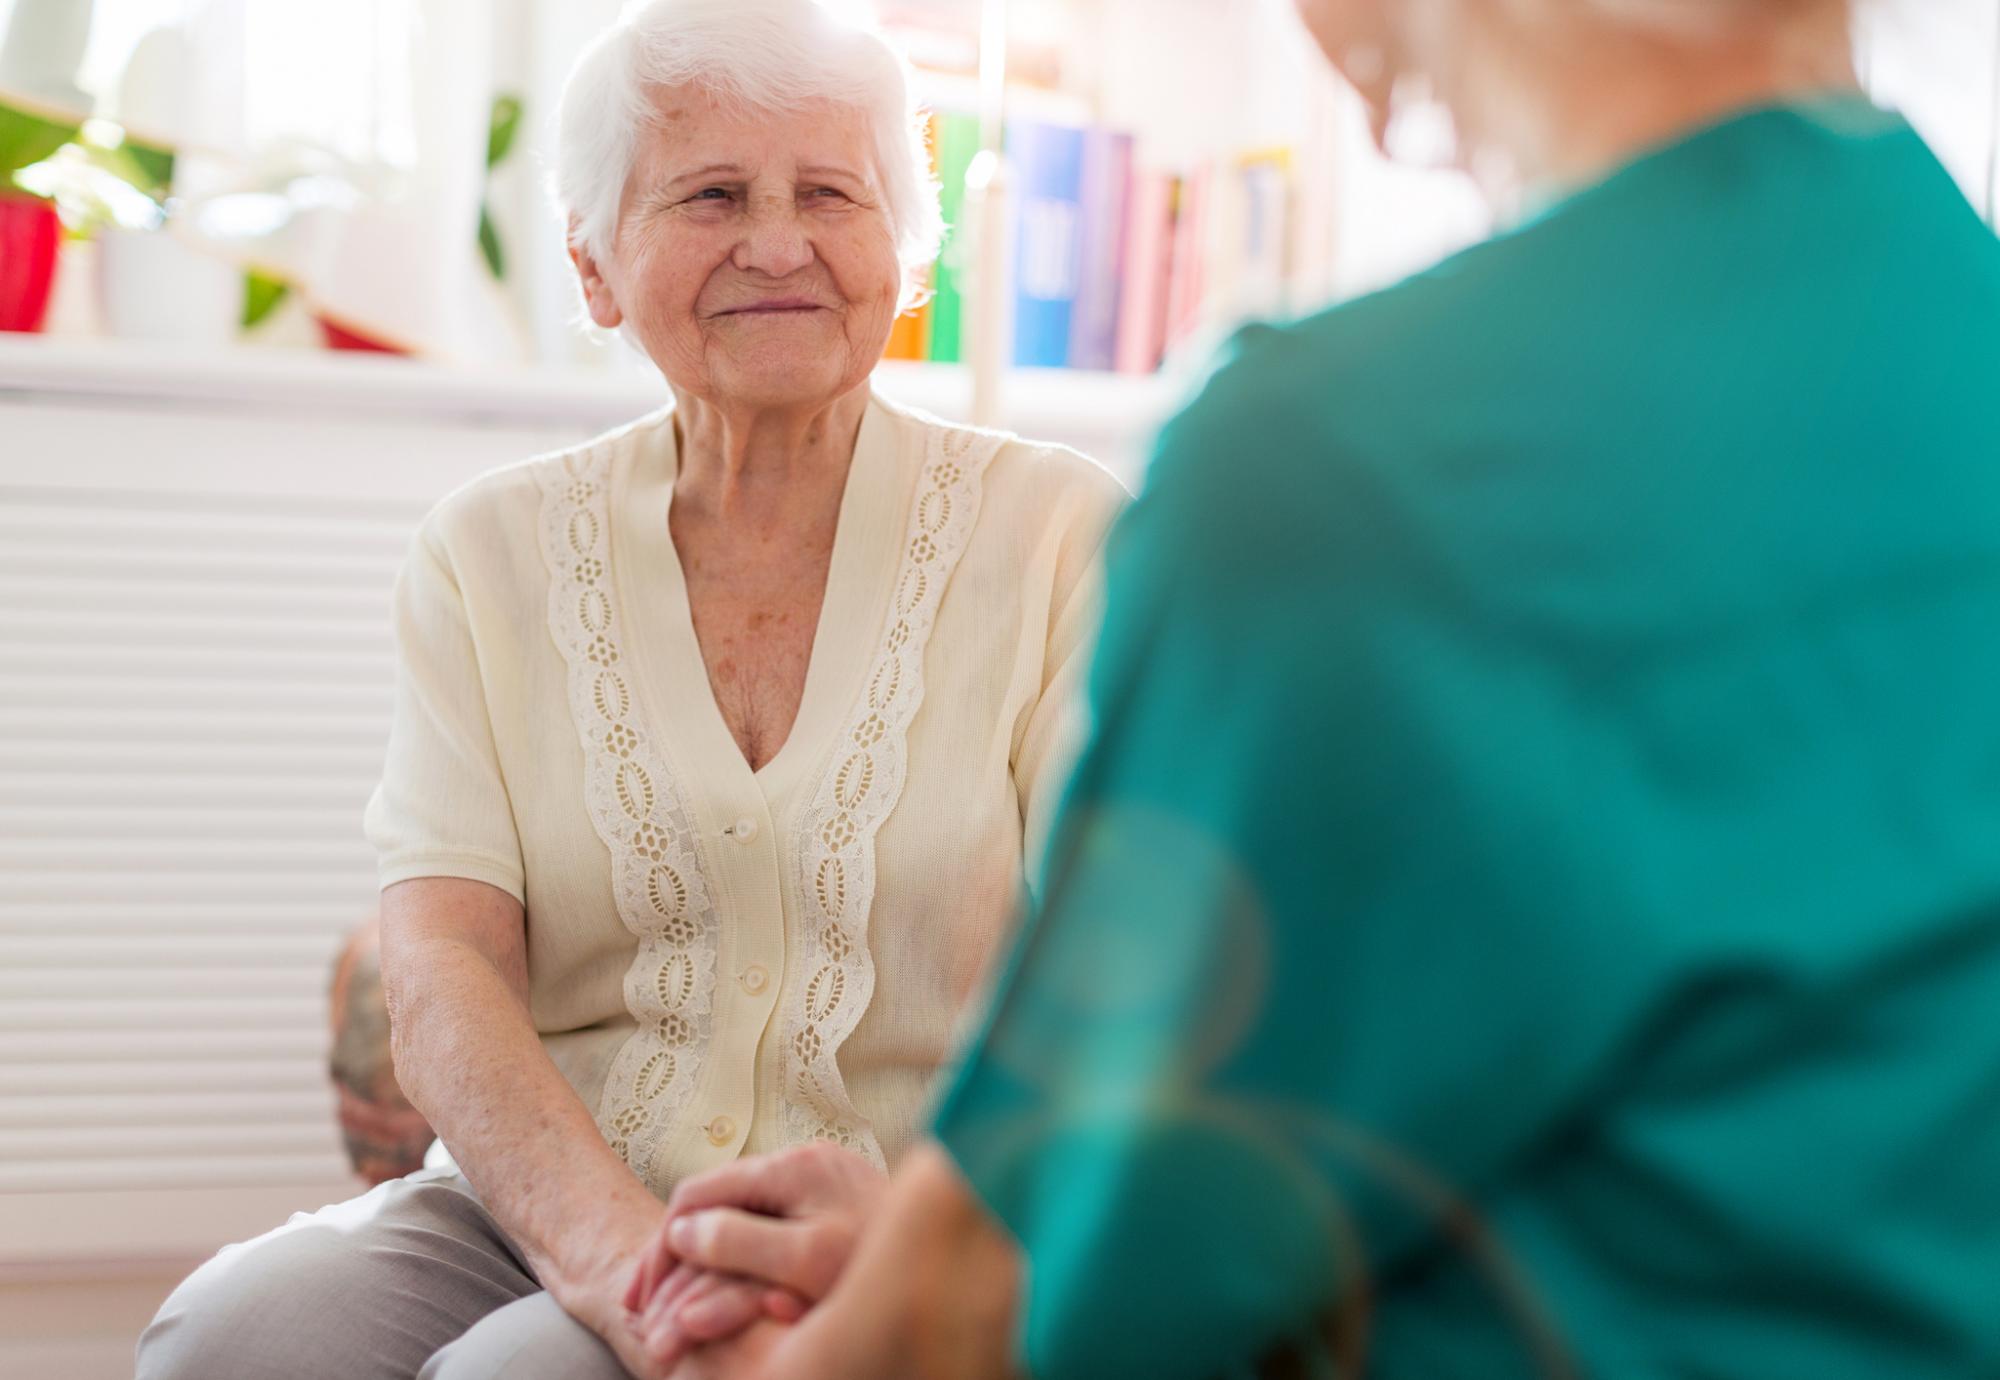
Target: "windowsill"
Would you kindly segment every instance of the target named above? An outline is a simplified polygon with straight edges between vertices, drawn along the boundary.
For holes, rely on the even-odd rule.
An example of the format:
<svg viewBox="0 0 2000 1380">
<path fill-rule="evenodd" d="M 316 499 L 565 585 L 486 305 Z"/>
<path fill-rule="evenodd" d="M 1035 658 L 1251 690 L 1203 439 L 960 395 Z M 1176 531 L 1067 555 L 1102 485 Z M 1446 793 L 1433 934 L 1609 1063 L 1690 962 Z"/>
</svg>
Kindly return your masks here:
<svg viewBox="0 0 2000 1380">
<path fill-rule="evenodd" d="M 475 425 L 612 425 L 659 407 L 667 395 L 663 384 L 552 367 L 473 371 L 360 353 L 241 347 L 209 351 L 131 342 L 0 335 L 0 400 L 57 399 L 202 411 L 268 411 L 294 417 L 305 414 L 396 416 Z M 1140 436 L 1162 419 L 1176 396 L 1178 380 L 1065 370 L 1016 370 L 1006 375 L 1003 403 L 1004 424 L 1025 434 L 1082 432 Z M 970 412 L 971 372 L 962 366 L 889 361 L 878 368 L 876 385 L 890 398 L 955 420 Z"/>
</svg>

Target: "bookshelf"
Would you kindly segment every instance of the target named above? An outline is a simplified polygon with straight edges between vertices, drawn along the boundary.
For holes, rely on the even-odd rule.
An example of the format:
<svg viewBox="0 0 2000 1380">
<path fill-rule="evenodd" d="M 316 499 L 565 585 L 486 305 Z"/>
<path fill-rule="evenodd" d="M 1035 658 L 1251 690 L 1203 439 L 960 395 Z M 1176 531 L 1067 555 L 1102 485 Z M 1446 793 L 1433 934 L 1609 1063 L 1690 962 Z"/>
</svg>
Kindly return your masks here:
<svg viewBox="0 0 2000 1380">
<path fill-rule="evenodd" d="M 822 0 L 881 22 L 917 63 L 918 97 L 941 117 L 962 117 L 953 179 L 962 242 L 949 252 L 962 308 L 954 349 L 941 350 L 921 330 L 880 373 L 884 391 L 942 413 L 1069 441 L 1128 470 L 1186 374 L 1201 367 L 1217 338 L 1245 317 L 1301 312 L 1388 278 L 1479 232 L 1464 206 L 1475 199 L 1445 178 L 1387 170 L 1369 148 L 1361 117 L 1304 37 L 1288 0 Z M 576 293 L 559 222 L 548 212 L 540 174 L 551 164 L 549 117 L 576 53 L 616 16 L 622 0 L 495 0 L 493 84 L 525 95 L 522 149 L 493 179 L 488 193 L 513 265 L 507 284 L 490 292 L 496 316 L 518 321 L 522 368 L 503 371 L 551 390 L 648 395 L 659 381 L 623 344 L 579 331 Z M 281 376 L 295 367 L 374 387 L 374 375 L 342 368 L 353 360 L 315 361 L 320 334 L 297 293 L 289 312 L 259 330 L 253 342 Z M 64 319 L 65 350 L 104 345 L 113 374 L 166 362 L 114 349 L 95 320 L 95 245 L 64 255 L 76 310 Z M 1043 159 L 1004 159 L 983 211 L 963 195 L 970 152 L 991 145 L 1019 154 L 1038 141 L 1072 162 L 1069 185 L 1051 197 Z M 1026 277 L 1042 279 L 1039 316 L 1036 351 L 1016 343 Z M 412 366 L 412 375 L 459 393 L 454 370 Z M 1152 236 L 1135 274 L 1133 216 L 1140 210 Z M 1080 317 L 1094 322 L 1092 348 L 1077 350 Z M 1151 306 L 1137 311 L 1131 282 L 1146 283 Z M 1144 345 L 1133 349 L 1130 316 L 1143 317 Z M 1062 247 L 1098 227 L 1089 250 Z"/>
<path fill-rule="evenodd" d="M 958 224 L 939 271 L 940 297 L 929 325 L 904 323 L 891 355 L 960 361 L 972 372 L 971 413 L 982 421 L 1006 416 L 1009 396 L 1066 372 L 1122 377 L 1173 376 L 1194 369 L 1230 328 L 1247 319 L 1299 314 L 1392 279 L 1486 233 L 1491 222 L 1475 189 L 1459 175 L 1395 169 L 1376 156 L 1360 106 L 1327 69 L 1284 0 L 876 0 L 877 17 L 919 65 L 918 94 L 934 113 L 933 140 L 950 219 Z M 979 214 L 957 188 L 967 139 L 1003 153 L 1000 180 Z M 963 291 L 996 282 L 1004 322 L 985 321 Z M 974 71 L 1001 30 L 1007 34 L 1004 82 Z"/>
</svg>

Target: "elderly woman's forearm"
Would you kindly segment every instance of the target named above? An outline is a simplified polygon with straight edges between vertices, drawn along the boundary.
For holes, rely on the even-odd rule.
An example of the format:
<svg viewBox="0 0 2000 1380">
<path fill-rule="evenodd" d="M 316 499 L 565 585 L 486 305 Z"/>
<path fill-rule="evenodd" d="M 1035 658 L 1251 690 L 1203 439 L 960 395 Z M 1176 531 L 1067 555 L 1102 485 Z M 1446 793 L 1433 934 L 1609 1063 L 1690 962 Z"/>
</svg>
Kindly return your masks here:
<svg viewBox="0 0 2000 1380">
<path fill-rule="evenodd" d="M 560 1295 L 566 1282 L 622 1263 L 605 1258 L 607 1247 L 626 1238 L 638 1216 L 649 1222 L 664 1209 L 607 1147 L 586 1108 L 543 1050 L 527 1008 L 491 958 L 463 939 L 420 939 L 399 957 L 392 1040 L 399 1079 L 412 1103 L 425 1113 L 468 1179 L 529 1258 L 537 1274 Z"/>
</svg>

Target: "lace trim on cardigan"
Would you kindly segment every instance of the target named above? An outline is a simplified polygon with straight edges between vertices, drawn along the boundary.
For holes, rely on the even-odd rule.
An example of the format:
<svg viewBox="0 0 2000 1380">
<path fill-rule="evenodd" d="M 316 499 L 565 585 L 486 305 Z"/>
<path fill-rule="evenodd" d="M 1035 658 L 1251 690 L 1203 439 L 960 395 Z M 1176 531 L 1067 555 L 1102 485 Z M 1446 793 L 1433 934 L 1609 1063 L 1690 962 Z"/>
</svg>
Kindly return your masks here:
<svg viewBox="0 0 2000 1380">
<path fill-rule="evenodd" d="M 548 614 L 551 633 L 568 666 L 570 707 L 585 759 L 584 797 L 595 828 L 610 853 L 614 895 L 621 921 L 641 942 L 623 981 L 624 998 L 639 1027 L 614 1055 L 596 1114 L 596 1121 L 612 1148 L 646 1183 L 662 1142 L 691 1099 L 711 1042 L 718 923 L 694 844 L 696 831 L 667 758 L 654 746 L 623 664 L 623 616 L 611 571 L 608 496 L 611 447 L 599 445 L 543 466 L 540 540 L 551 577 Z"/>
<path fill-rule="evenodd" d="M 798 949 L 804 981 L 798 983 L 784 1028 L 782 1130 L 785 1143 L 830 1140 L 886 1164 L 873 1129 L 850 1101 L 835 1057 L 871 1002 L 875 975 L 866 932 L 876 886 L 875 836 L 902 794 L 907 774 L 906 733 L 924 698 L 924 655 L 939 605 L 978 516 L 985 466 L 1010 438 L 933 424 L 929 454 L 917 485 L 892 605 L 864 693 L 838 737 L 826 773 L 801 817 L 796 843 L 803 922 Z"/>
</svg>

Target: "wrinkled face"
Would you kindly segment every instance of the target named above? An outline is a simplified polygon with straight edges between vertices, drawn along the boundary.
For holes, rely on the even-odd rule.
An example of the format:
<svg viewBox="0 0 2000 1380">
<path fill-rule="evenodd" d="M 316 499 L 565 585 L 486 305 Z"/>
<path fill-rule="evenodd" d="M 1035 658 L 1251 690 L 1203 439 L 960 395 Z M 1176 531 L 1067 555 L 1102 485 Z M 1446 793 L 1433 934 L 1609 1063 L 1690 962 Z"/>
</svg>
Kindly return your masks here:
<svg viewBox="0 0 2000 1380">
<path fill-rule="evenodd" d="M 655 95 L 656 123 L 643 138 L 626 185 L 609 260 L 576 256 L 593 321 L 607 329 L 625 325 L 677 390 L 726 406 L 810 407 L 831 401 L 864 383 L 885 349 L 898 307 L 901 271 L 867 116 L 854 108 L 828 104 L 789 113 L 747 112 L 684 87 Z"/>
</svg>

